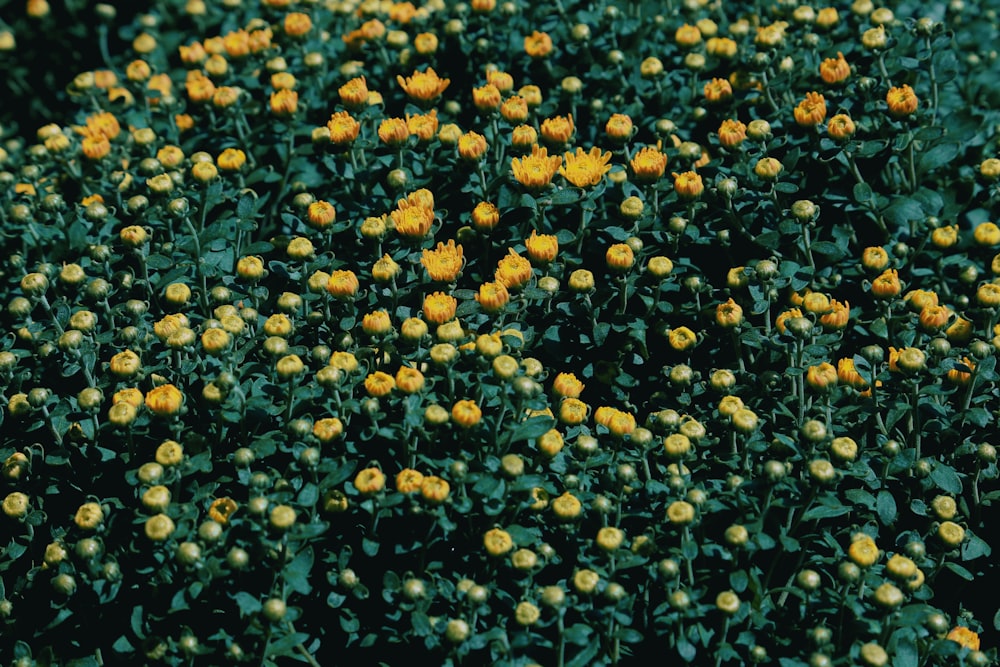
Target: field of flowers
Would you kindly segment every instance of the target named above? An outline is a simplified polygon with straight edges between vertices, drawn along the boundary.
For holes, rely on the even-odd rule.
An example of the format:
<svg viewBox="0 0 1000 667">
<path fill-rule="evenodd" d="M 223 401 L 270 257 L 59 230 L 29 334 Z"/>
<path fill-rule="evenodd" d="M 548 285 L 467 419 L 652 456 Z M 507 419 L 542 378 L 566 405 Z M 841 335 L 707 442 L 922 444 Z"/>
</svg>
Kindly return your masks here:
<svg viewBox="0 0 1000 667">
<path fill-rule="evenodd" d="M 285 664 L 601 665 L 658 664 L 907 667 L 996 664 L 1000 620 L 997 464 L 1000 326 L 1000 99 L 997 2 L 828 2 L 591 1 L 159 0 L 128 8 L 79 0 L 0 2 L 0 457 L 0 663 L 27 666 Z"/>
</svg>

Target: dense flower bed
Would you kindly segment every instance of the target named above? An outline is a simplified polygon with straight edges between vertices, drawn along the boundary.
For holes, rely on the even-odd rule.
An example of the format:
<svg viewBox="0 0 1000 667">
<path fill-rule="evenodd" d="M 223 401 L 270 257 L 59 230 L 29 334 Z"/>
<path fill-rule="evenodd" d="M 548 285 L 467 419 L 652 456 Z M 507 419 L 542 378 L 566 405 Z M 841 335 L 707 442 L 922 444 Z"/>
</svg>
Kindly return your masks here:
<svg viewBox="0 0 1000 667">
<path fill-rule="evenodd" d="M 33 78 L 63 77 L 67 100 L 43 119 L 9 115 L 0 156 L 2 247 L 0 369 L 0 658 L 22 664 L 420 663 L 597 665 L 654 659 L 702 664 L 865 665 L 986 665 L 995 661 L 996 603 L 981 594 L 995 584 L 996 423 L 1000 313 L 996 75 L 997 12 L 986 2 L 802 5 L 794 3 L 560 2 L 157 1 L 145 15 L 32 0 L 0 21 L 0 48 L 11 94 Z M 102 60 L 77 71 L 54 73 L 32 55 L 64 31 L 64 52 Z"/>
</svg>

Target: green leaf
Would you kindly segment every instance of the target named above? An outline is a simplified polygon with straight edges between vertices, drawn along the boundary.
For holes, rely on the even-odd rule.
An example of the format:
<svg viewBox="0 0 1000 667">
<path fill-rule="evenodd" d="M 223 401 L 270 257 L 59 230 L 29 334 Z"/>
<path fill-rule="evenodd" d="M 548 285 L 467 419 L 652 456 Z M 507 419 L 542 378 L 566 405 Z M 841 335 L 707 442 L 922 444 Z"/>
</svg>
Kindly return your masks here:
<svg viewBox="0 0 1000 667">
<path fill-rule="evenodd" d="M 919 660 L 918 651 L 912 628 L 904 628 L 896 633 L 897 640 L 895 650 L 895 658 L 892 664 L 896 667 L 917 667 Z"/>
<path fill-rule="evenodd" d="M 539 437 L 553 428 L 555 424 L 555 420 L 546 416 L 538 416 L 529 418 L 520 424 L 512 431 L 510 436 L 511 442 L 517 442 L 525 440 L 533 440 Z"/>
<path fill-rule="evenodd" d="M 938 464 L 932 470 L 930 476 L 931 480 L 941 489 L 951 494 L 957 495 L 961 493 L 963 487 L 961 479 L 956 471 L 952 468 L 943 464 Z"/>
<path fill-rule="evenodd" d="M 920 220 L 924 219 L 924 212 L 920 203 L 917 200 L 899 197 L 882 212 L 886 221 L 897 227 L 904 228 L 908 226 L 911 221 Z"/>
<path fill-rule="evenodd" d="M 806 521 L 836 517 L 841 516 L 850 512 L 851 508 L 845 505 L 835 506 L 819 505 L 810 509 L 803 514 L 802 520 Z"/>
<path fill-rule="evenodd" d="M 968 581 L 972 581 L 976 578 L 969 570 L 954 562 L 949 561 L 944 563 L 945 567 L 952 571 L 960 577 Z"/>
<path fill-rule="evenodd" d="M 288 585 L 297 592 L 305 595 L 311 592 L 311 586 L 308 580 L 311 569 L 314 563 L 314 555 L 312 547 L 306 547 L 296 555 L 296 556 L 283 572 L 283 577 Z"/>
<path fill-rule="evenodd" d="M 697 653 L 697 649 L 693 644 L 682 638 L 678 640 L 676 646 L 678 653 L 683 660 L 689 663 L 693 661 Z"/>
<path fill-rule="evenodd" d="M 258 597 L 246 592 L 240 592 L 233 596 L 239 607 L 241 618 L 252 616 L 258 613 L 262 609 L 262 605 Z"/>
<path fill-rule="evenodd" d="M 967 532 L 967 540 L 963 543 L 961 551 L 963 561 L 969 561 L 984 556 L 989 557 L 992 552 L 991 546 L 987 542 L 970 532 Z"/>
<path fill-rule="evenodd" d="M 892 493 L 887 490 L 881 490 L 877 495 L 876 509 L 882 524 L 886 526 L 890 526 L 895 522 L 898 513 L 896 501 Z"/>
<path fill-rule="evenodd" d="M 959 150 L 959 144 L 950 142 L 936 145 L 929 150 L 922 153 L 918 163 L 918 168 L 920 172 L 925 173 L 951 162 L 958 156 Z"/>
</svg>

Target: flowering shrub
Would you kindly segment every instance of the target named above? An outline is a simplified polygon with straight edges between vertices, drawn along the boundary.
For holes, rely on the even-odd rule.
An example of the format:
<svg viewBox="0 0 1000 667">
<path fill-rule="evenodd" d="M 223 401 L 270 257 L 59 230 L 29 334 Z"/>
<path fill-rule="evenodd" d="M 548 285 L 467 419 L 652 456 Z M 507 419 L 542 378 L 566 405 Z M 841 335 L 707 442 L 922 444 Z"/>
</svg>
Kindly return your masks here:
<svg viewBox="0 0 1000 667">
<path fill-rule="evenodd" d="M 995 660 L 996 603 L 981 594 L 995 584 L 996 414 L 1000 385 L 1000 229 L 992 222 L 1000 196 L 994 92 L 996 14 L 986 3 L 802 6 L 791 3 L 495 3 L 251 0 L 161 2 L 135 18 L 99 4 L 92 35 L 38 0 L 0 25 L 6 92 L 22 94 L 40 40 L 68 29 L 97 62 L 67 76 L 66 102 L 44 119 L 7 115 L 0 152 L 0 222 L 3 232 L 0 446 L 0 656 L 24 664 L 400 663 L 593 665 L 662 658 L 698 664 L 863 665 L 987 665 Z"/>
</svg>

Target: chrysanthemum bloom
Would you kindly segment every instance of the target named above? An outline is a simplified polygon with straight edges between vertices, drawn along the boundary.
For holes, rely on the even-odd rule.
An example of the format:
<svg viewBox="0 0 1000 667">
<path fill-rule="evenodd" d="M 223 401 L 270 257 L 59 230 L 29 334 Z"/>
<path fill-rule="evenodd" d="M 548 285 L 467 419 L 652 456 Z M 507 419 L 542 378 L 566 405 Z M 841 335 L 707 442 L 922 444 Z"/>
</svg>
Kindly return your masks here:
<svg viewBox="0 0 1000 667">
<path fill-rule="evenodd" d="M 710 103 L 719 103 L 727 101 L 732 98 L 733 94 L 732 86 L 728 80 L 719 78 L 714 78 L 704 85 L 703 92 L 706 101 Z"/>
<path fill-rule="evenodd" d="M 183 403 L 183 395 L 177 387 L 171 384 L 165 384 L 148 391 L 145 398 L 145 405 L 150 411 L 159 416 L 173 416 L 179 412 Z"/>
<path fill-rule="evenodd" d="M 529 117 L 529 109 L 526 101 L 523 97 L 517 96 L 512 96 L 503 102 L 500 107 L 500 113 L 503 118 L 511 123 L 522 123 Z"/>
<path fill-rule="evenodd" d="M 932 333 L 937 331 L 945 327 L 950 319 L 951 313 L 950 309 L 945 306 L 937 305 L 929 305 L 921 310 L 918 317 L 921 327 L 925 330 Z M 1000 304 L 1000 286 L 994 286 L 998 287 L 997 292 L 997 303 Z"/>
<path fill-rule="evenodd" d="M 680 352 L 685 352 L 693 348 L 698 341 L 698 338 L 693 331 L 686 327 L 678 327 L 675 329 L 671 329 L 667 336 L 667 340 L 672 348 Z"/>
<path fill-rule="evenodd" d="M 733 39 L 722 37 L 712 37 L 706 41 L 706 53 L 712 56 L 722 59 L 731 59 L 738 53 L 738 45 Z"/>
<path fill-rule="evenodd" d="M 272 93 L 270 97 L 270 107 L 273 114 L 280 117 L 293 115 L 298 110 L 298 93 L 293 90 L 282 89 Z"/>
<path fill-rule="evenodd" d="M 960 644 L 959 645 L 972 651 L 976 651 L 980 650 L 980 639 L 977 633 L 966 627 L 960 626 L 956 626 L 947 634 L 946 639 Z"/>
<path fill-rule="evenodd" d="M 335 222 L 336 218 L 336 209 L 331 203 L 323 200 L 319 200 L 312 203 L 308 206 L 306 220 L 309 225 L 315 229 L 323 230 L 327 228 Z"/>
<path fill-rule="evenodd" d="M 436 109 L 432 109 L 428 114 L 416 115 L 406 114 L 406 120 L 407 126 L 410 133 L 418 138 L 419 142 L 427 142 L 434 138 L 438 131 L 439 123 Z"/>
<path fill-rule="evenodd" d="M 871 287 L 871 292 L 874 297 L 881 299 L 889 299 L 894 298 L 900 294 L 901 290 L 901 286 L 896 269 L 888 269 L 873 280 Z"/>
<path fill-rule="evenodd" d="M 746 129 L 746 125 L 737 120 L 727 119 L 722 122 L 718 131 L 719 141 L 722 146 L 728 148 L 733 148 L 741 144 L 747 138 Z"/>
<path fill-rule="evenodd" d="M 780 174 L 783 169 L 781 162 L 772 157 L 764 157 L 757 161 L 754 168 L 754 173 L 760 178 L 764 180 L 775 180 Z"/>
<path fill-rule="evenodd" d="M 360 130 L 360 123 L 355 119 L 346 111 L 341 111 L 332 115 L 326 126 L 330 132 L 330 142 L 337 146 L 344 146 L 352 143 L 358 137 Z"/>
<path fill-rule="evenodd" d="M 564 116 L 555 116 L 544 120 L 540 127 L 541 138 L 547 143 L 555 145 L 565 144 L 573 135 L 575 128 L 574 122 L 571 114 Z"/>
<path fill-rule="evenodd" d="M 519 152 L 524 152 L 533 147 L 537 142 L 538 134 L 534 127 L 527 125 L 520 125 L 512 129 L 511 136 L 511 144 L 514 149 Z"/>
<path fill-rule="evenodd" d="M 83 138 L 81 142 L 81 151 L 86 158 L 92 160 L 99 160 L 107 156 L 111 150 L 111 144 L 105 135 L 97 134 L 95 135 L 88 135 Z"/>
<path fill-rule="evenodd" d="M 510 290 L 516 290 L 525 285 L 530 279 L 532 275 L 532 268 L 529 260 L 521 256 L 514 249 L 509 249 L 508 255 L 502 258 L 498 263 L 498 267 L 495 273 L 495 279 Z"/>
<path fill-rule="evenodd" d="M 912 87 L 906 84 L 900 87 L 894 87 L 889 90 L 886 96 L 886 100 L 890 114 L 897 118 L 901 118 L 913 114 L 916 110 L 918 106 L 918 99 Z"/>
<path fill-rule="evenodd" d="M 557 375 L 553 382 L 552 389 L 555 394 L 564 398 L 578 398 L 586 386 L 572 373 L 561 372 Z"/>
<path fill-rule="evenodd" d="M 232 172 L 240 170 L 246 162 L 246 155 L 242 150 L 233 148 L 226 148 L 216 159 L 216 163 L 219 169 Z"/>
<path fill-rule="evenodd" d="M 413 75 L 405 78 L 397 74 L 397 81 L 408 97 L 416 102 L 429 102 L 439 97 L 450 84 L 450 79 L 443 79 L 439 77 L 432 67 L 424 71 L 414 71 Z"/>
<path fill-rule="evenodd" d="M 370 396 L 378 398 L 388 395 L 395 387 L 395 379 L 390 375 L 382 371 L 377 371 L 368 375 L 364 382 L 365 389 Z"/>
<path fill-rule="evenodd" d="M 850 306 L 848 302 L 841 302 L 831 298 L 830 304 L 831 310 L 820 317 L 820 323 L 825 330 L 830 331 L 841 330 L 845 328 L 849 320 L 850 312 Z"/>
<path fill-rule="evenodd" d="M 837 58 L 830 58 L 823 61 L 820 66 L 820 75 L 824 82 L 832 85 L 841 83 L 849 77 L 851 72 L 849 65 L 841 52 L 838 52 Z"/>
<path fill-rule="evenodd" d="M 380 139 L 384 144 L 395 147 L 403 145 L 407 140 L 409 136 L 409 129 L 405 120 L 401 118 L 386 118 L 381 121 L 378 130 L 378 135 Z"/>
<path fill-rule="evenodd" d="M 365 314 L 362 321 L 362 327 L 364 332 L 371 336 L 377 336 L 387 334 L 392 328 L 391 318 L 386 310 L 378 310 L 373 312 Z"/>
<path fill-rule="evenodd" d="M 202 103 L 207 102 L 213 98 L 216 89 L 214 83 L 207 77 L 196 70 L 192 70 L 192 75 L 188 76 L 185 83 L 186 92 L 190 101 L 194 103 Z"/>
<path fill-rule="evenodd" d="M 794 109 L 794 116 L 797 124 L 803 127 L 814 127 L 825 120 L 827 111 L 825 100 L 823 96 L 816 92 L 810 92 L 806 96 Z"/>
<path fill-rule="evenodd" d="M 401 200 L 397 209 L 393 210 L 390 214 L 398 234 L 406 238 L 417 239 L 425 237 L 430 230 L 434 220 L 434 211 L 429 207 L 417 204 L 411 204 L 405 200 Z"/>
<path fill-rule="evenodd" d="M 608 268 L 614 271 L 622 272 L 630 270 L 635 262 L 634 252 L 630 246 L 624 243 L 618 243 L 610 246 L 606 252 L 606 264 Z"/>
<path fill-rule="evenodd" d="M 463 134 L 459 139 L 458 144 L 458 152 L 460 157 L 465 160 L 472 161 L 478 161 L 484 156 L 488 149 L 488 145 L 484 136 L 472 131 Z"/>
<path fill-rule="evenodd" d="M 424 377 L 422 373 L 415 368 L 404 366 L 397 371 L 395 378 L 396 387 L 405 394 L 413 394 L 418 392 L 424 387 Z"/>
<path fill-rule="evenodd" d="M 837 114 L 829 120 L 827 127 L 827 132 L 830 137 L 835 140 L 842 141 L 850 138 L 856 132 L 856 126 L 852 119 L 846 114 Z"/>
<path fill-rule="evenodd" d="M 667 155 L 661 151 L 658 147 L 646 146 L 637 152 L 630 161 L 630 165 L 634 176 L 639 182 L 652 182 L 657 180 L 663 176 L 667 163 Z"/>
<path fill-rule="evenodd" d="M 743 319 L 743 310 L 731 297 L 727 301 L 718 305 L 716 311 L 716 321 L 722 328 L 733 328 L 739 326 Z"/>
<path fill-rule="evenodd" d="M 326 286 L 327 291 L 334 297 L 343 300 L 354 298 L 359 290 L 359 282 L 357 277 L 353 271 L 347 270 L 337 270 L 332 272 Z"/>
<path fill-rule="evenodd" d="M 424 249 L 420 260 L 428 275 L 433 281 L 450 283 L 455 281 L 462 269 L 464 260 L 463 249 L 461 245 L 456 245 L 454 240 L 449 240 L 447 244 L 439 242 L 435 250 Z"/>
<path fill-rule="evenodd" d="M 558 253 L 558 238 L 554 235 L 540 235 L 533 229 L 531 235 L 525 240 L 526 250 L 531 261 L 541 264 L 549 263 L 555 259 Z"/>
<path fill-rule="evenodd" d="M 484 535 L 484 546 L 488 554 L 495 557 L 504 555 L 513 549 L 514 544 L 510 534 L 503 530 L 498 528 L 493 528 Z"/>
<path fill-rule="evenodd" d="M 597 147 L 593 147 L 588 153 L 581 148 L 577 148 L 575 154 L 568 152 L 564 154 L 564 165 L 559 168 L 559 173 L 571 183 L 578 187 L 587 187 L 597 185 L 611 167 L 608 163 L 611 157 L 611 151 L 603 152 Z"/>
<path fill-rule="evenodd" d="M 424 478 L 423 474 L 416 470 L 408 468 L 399 472 L 395 479 L 396 490 L 401 493 L 407 494 L 419 491 Z"/>
<path fill-rule="evenodd" d="M 875 564 L 879 558 L 880 552 L 874 540 L 870 536 L 860 533 L 855 535 L 848 550 L 848 558 L 855 564 L 863 568 L 869 567 Z"/>
<path fill-rule="evenodd" d="M 338 94 L 342 103 L 349 108 L 358 108 L 367 104 L 369 95 L 369 90 L 367 86 L 366 79 L 362 76 L 350 80 L 338 89 Z"/>
<path fill-rule="evenodd" d="M 827 391 L 837 385 L 839 379 L 836 368 L 828 362 L 824 362 L 818 365 L 811 366 L 807 369 L 806 378 L 807 385 L 816 391 L 823 392 Z"/>
<path fill-rule="evenodd" d="M 372 276 L 376 282 L 383 283 L 388 283 L 400 273 L 402 269 L 398 263 L 388 254 L 385 254 L 376 261 L 372 268 Z"/>
<path fill-rule="evenodd" d="M 586 421 L 589 411 L 589 406 L 581 400 L 574 398 L 565 398 L 560 402 L 559 417 L 561 422 L 570 426 L 580 425 Z"/>
<path fill-rule="evenodd" d="M 562 164 L 562 159 L 559 155 L 549 157 L 546 148 L 534 145 L 530 155 L 519 158 L 512 158 L 512 168 L 515 179 L 525 187 L 535 190 L 541 189 L 549 185 L 552 179 Z"/>
<path fill-rule="evenodd" d="M 481 111 L 489 112 L 494 111 L 499 108 L 502 102 L 502 98 L 501 93 L 497 87 L 492 84 L 488 83 L 484 86 L 472 89 L 473 105 Z"/>
<path fill-rule="evenodd" d="M 849 358 L 843 358 L 838 360 L 837 367 L 838 378 L 841 383 L 852 387 L 859 391 L 863 391 L 868 389 L 869 385 L 868 381 L 860 375 L 856 369 L 853 359 Z"/>
<path fill-rule="evenodd" d="M 306 35 L 312 28 L 312 21 L 308 14 L 300 12 L 293 12 L 286 15 L 283 25 L 285 34 L 290 37 L 300 37 Z"/>
<path fill-rule="evenodd" d="M 470 428 L 476 425 L 480 422 L 482 415 L 482 411 L 474 400 L 462 400 L 455 403 L 451 411 L 452 420 L 462 428 Z"/>
<path fill-rule="evenodd" d="M 477 230 L 485 232 L 489 231 L 495 228 L 498 223 L 500 218 L 499 209 L 491 202 L 479 202 L 473 210 L 471 217 L 473 224 Z"/>
<path fill-rule="evenodd" d="M 701 176 L 692 170 L 681 174 L 673 174 L 674 178 L 674 188 L 679 197 L 686 199 L 694 199 L 700 197 L 704 190 L 704 185 Z"/>
<path fill-rule="evenodd" d="M 550 54 L 553 48 L 551 37 L 547 33 L 536 31 L 524 38 L 524 51 L 531 57 L 535 59 L 542 58 Z"/>
<path fill-rule="evenodd" d="M 318 420 L 313 426 L 312 433 L 321 443 L 328 444 L 342 435 L 344 431 L 344 426 L 341 420 L 335 417 L 329 417 Z"/>
<path fill-rule="evenodd" d="M 509 292 L 504 284 L 498 281 L 482 283 L 475 296 L 476 300 L 486 313 L 495 313 L 502 309 L 510 300 Z"/>
<path fill-rule="evenodd" d="M 426 321 L 435 324 L 442 324 L 453 319 L 457 308 L 457 300 L 450 295 L 440 292 L 436 292 L 425 296 L 423 303 L 423 316 Z"/>
<path fill-rule="evenodd" d="M 354 480 L 354 486 L 361 494 L 366 496 L 373 495 L 383 490 L 385 485 L 385 476 L 379 468 L 371 467 L 362 470 L 357 474 Z"/>
<path fill-rule="evenodd" d="M 632 119 L 627 115 L 623 114 L 613 114 L 607 122 L 605 128 L 605 132 L 609 138 L 617 142 L 622 142 L 632 137 L 634 126 Z"/>
<path fill-rule="evenodd" d="M 229 497 L 225 497 L 214 500 L 211 504 L 208 511 L 209 518 L 214 521 L 222 525 L 228 525 L 231 516 L 234 514 L 238 507 L 237 503 Z"/>
</svg>

